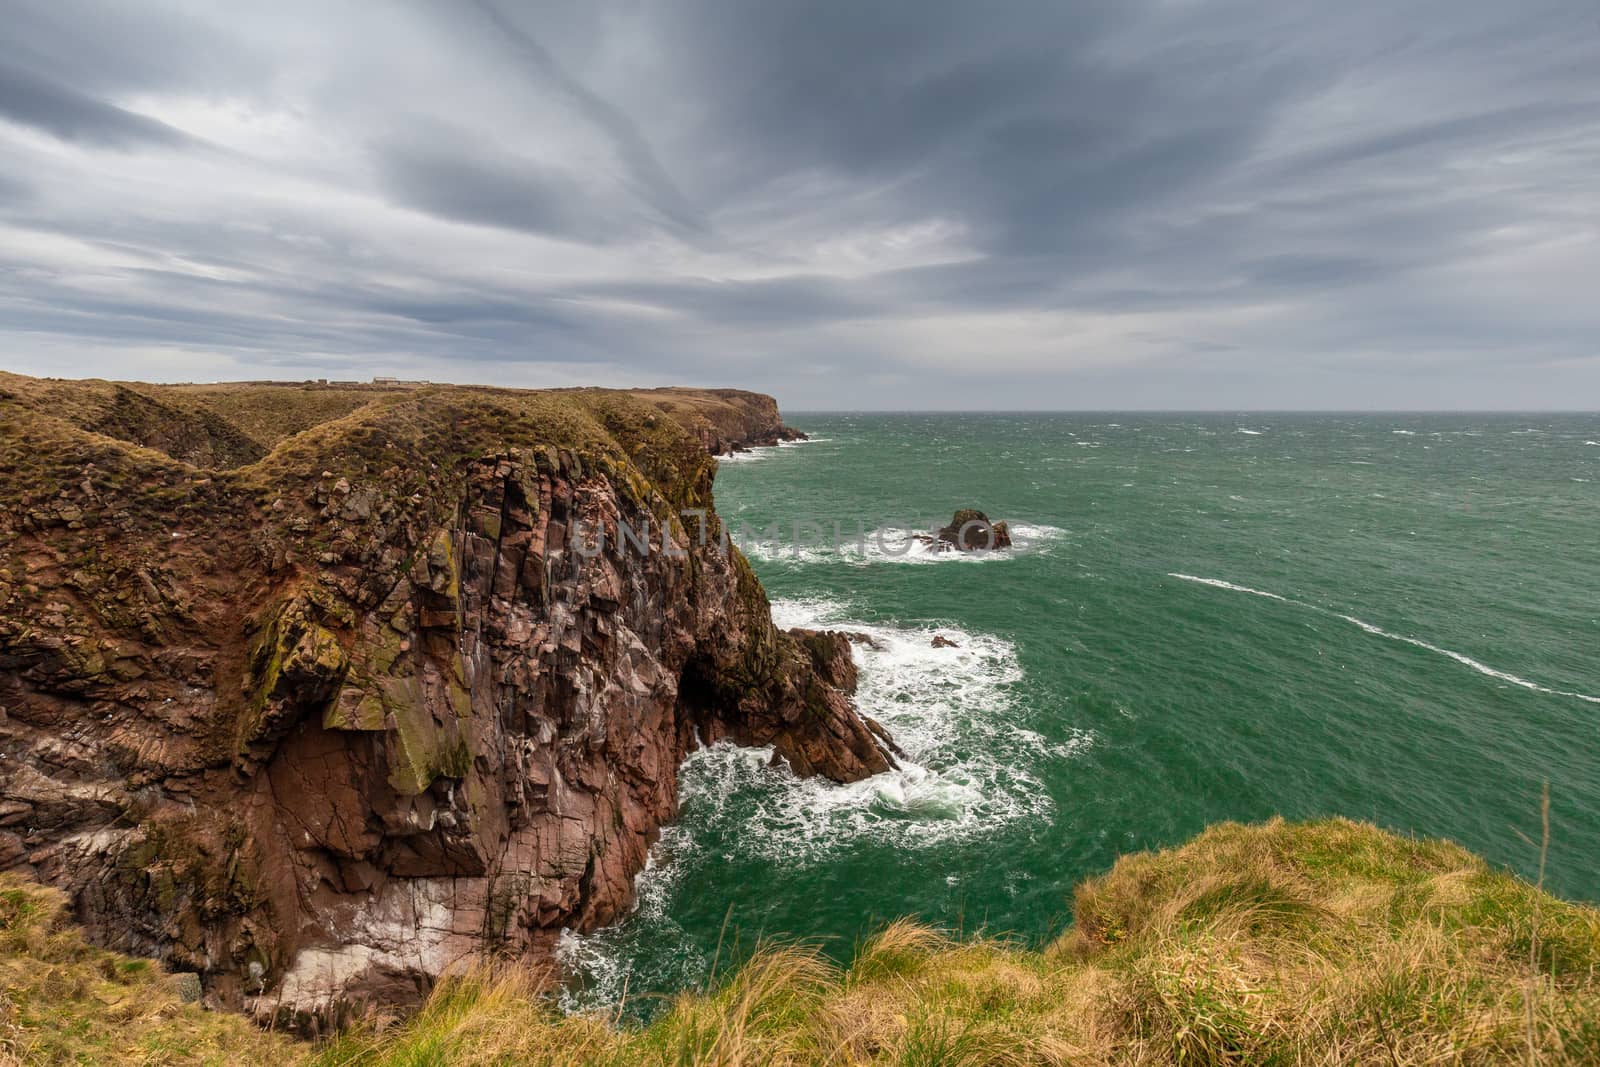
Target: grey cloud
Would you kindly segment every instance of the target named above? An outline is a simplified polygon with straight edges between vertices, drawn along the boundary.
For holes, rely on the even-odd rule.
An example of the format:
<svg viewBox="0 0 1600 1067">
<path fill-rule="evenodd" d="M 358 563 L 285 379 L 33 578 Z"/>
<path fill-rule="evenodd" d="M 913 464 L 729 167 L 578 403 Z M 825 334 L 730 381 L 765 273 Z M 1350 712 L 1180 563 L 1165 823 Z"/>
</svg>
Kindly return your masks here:
<svg viewBox="0 0 1600 1067">
<path fill-rule="evenodd" d="M 1325 286 L 1359 282 L 1391 271 L 1393 265 L 1382 260 L 1368 257 L 1329 255 L 1307 255 L 1284 253 L 1240 264 L 1244 277 L 1257 284 L 1275 286 Z"/>
<path fill-rule="evenodd" d="M 470 7 L 477 10 L 533 68 L 549 84 L 572 101 L 578 110 L 613 141 L 623 161 L 651 205 L 659 211 L 665 221 L 691 233 L 704 229 L 704 222 L 660 163 L 648 141 L 628 116 L 573 76 L 527 31 L 488 0 L 472 0 Z"/>
<path fill-rule="evenodd" d="M 6 57 L 11 64 L 36 72 L 91 97 L 103 97 L 116 92 L 192 88 L 212 92 L 263 79 L 272 64 L 258 55 L 248 39 L 230 35 L 223 29 L 230 14 L 156 4 L 131 4 L 118 0 L 8 0 L 5 11 Z"/>
<path fill-rule="evenodd" d="M 1123 4 L 1030 4 L 1000 9 L 962 3 L 876 5 L 864 14 L 857 6 L 795 3 L 701 5 L 697 19 L 675 21 L 698 70 L 711 82 L 703 90 L 720 132 L 750 146 L 745 189 L 728 192 L 747 196 L 798 168 L 823 168 L 853 179 L 894 182 L 879 210 L 910 217 L 932 209 L 954 213 L 977 227 L 995 250 L 1058 248 L 1086 229 L 1105 226 L 1108 214 L 1192 183 L 1239 156 L 1294 90 L 1297 75 L 1256 58 L 1249 37 L 1212 44 L 1184 40 L 1184 27 L 1155 31 L 1146 60 L 1105 58 L 1111 36 L 1129 30 L 1152 6 L 1137 1 Z M 1251 62 L 1261 68 L 1256 79 L 1228 78 L 1223 72 Z M 740 78 L 738 92 L 720 85 L 731 70 Z M 1188 68 L 1167 69 L 1179 57 Z"/>
<path fill-rule="evenodd" d="M 692 0 L 679 4 L 402 4 L 377 11 L 288 0 L 235 29 L 177 0 L 130 5 L 18 2 L 0 75 L 0 116 L 67 142 L 50 148 L 1 123 L 0 250 L 0 332 L 110 350 L 167 346 L 224 351 L 239 365 L 324 371 L 402 363 L 429 377 L 537 383 L 548 364 L 611 365 L 619 376 L 769 388 L 793 406 L 832 407 L 847 373 L 851 406 L 1043 406 L 1136 403 L 1290 407 L 1379 395 L 1458 367 L 1461 387 L 1439 395 L 1494 404 L 1493 376 L 1528 377 L 1556 404 L 1586 386 L 1600 396 L 1599 324 L 1582 281 L 1600 271 L 1592 178 L 1600 164 L 1600 14 L 1582 0 L 1432 0 L 1316 6 L 1233 0 L 1194 5 L 1142 0 L 884 0 L 870 3 Z M 230 152 L 142 152 L 137 181 L 119 181 L 127 148 L 180 148 L 217 129 Z"/>
<path fill-rule="evenodd" d="M 0 64 L 0 117 L 42 130 L 63 140 L 86 142 L 118 149 L 154 145 L 172 148 L 190 145 L 193 138 L 166 124 L 115 106 L 21 69 Z"/>
<path fill-rule="evenodd" d="M 628 226 L 626 218 L 605 212 L 594 200 L 593 187 L 587 188 L 574 177 L 528 161 L 508 160 L 483 152 L 476 159 L 464 152 L 430 147 L 393 145 L 378 148 L 375 156 L 383 184 L 400 203 L 445 219 L 595 243 L 616 239 Z"/>
<path fill-rule="evenodd" d="M 508 315 L 506 305 L 460 297 L 455 301 L 415 302 L 358 291 L 324 295 L 325 302 L 336 304 L 338 314 L 326 317 L 312 313 L 295 320 L 214 301 L 221 293 L 207 293 L 183 279 L 172 279 L 174 284 L 147 292 L 142 299 L 103 299 L 49 284 L 30 287 L 24 299 L 0 300 L 0 316 L 11 330 L 50 334 L 66 333 L 107 343 L 129 345 L 164 344 L 203 350 L 245 352 L 278 365 L 316 365 L 331 350 L 356 358 L 406 351 L 420 356 L 446 358 L 473 342 L 482 363 L 508 358 L 510 346 L 527 345 L 548 349 L 557 338 L 565 359 L 595 359 L 595 347 L 584 343 L 580 324 L 554 315 L 539 315 L 528 309 Z M 313 309 L 319 301 L 306 299 L 301 305 Z M 525 359 L 531 351 L 524 346 L 517 354 Z"/>
<path fill-rule="evenodd" d="M 0 173 L 0 205 L 22 201 L 29 198 L 33 195 L 32 186 L 14 177 Z"/>
<path fill-rule="evenodd" d="M 1465 148 L 1476 144 L 1521 140 L 1550 131 L 1558 131 L 1594 119 L 1595 106 L 1563 102 L 1528 104 L 1417 124 L 1380 134 L 1355 138 L 1310 152 L 1292 161 L 1285 169 L 1285 180 L 1307 175 L 1325 175 L 1332 169 L 1348 165 L 1370 163 L 1398 155 L 1437 159 L 1440 148 Z"/>
<path fill-rule="evenodd" d="M 737 282 L 690 279 L 662 282 L 641 280 L 586 286 L 573 291 L 574 299 L 612 299 L 693 315 L 709 322 L 736 322 L 755 325 L 800 325 L 877 315 L 881 305 L 852 293 L 853 286 L 823 277 L 788 276 Z"/>
</svg>

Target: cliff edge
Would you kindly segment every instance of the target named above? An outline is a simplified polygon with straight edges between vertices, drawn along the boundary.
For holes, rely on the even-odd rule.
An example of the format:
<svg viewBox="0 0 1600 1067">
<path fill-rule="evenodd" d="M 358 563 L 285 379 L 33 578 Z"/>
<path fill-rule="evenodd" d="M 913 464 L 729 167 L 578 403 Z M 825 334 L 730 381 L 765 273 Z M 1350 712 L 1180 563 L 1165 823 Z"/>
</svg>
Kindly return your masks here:
<svg viewBox="0 0 1600 1067">
<path fill-rule="evenodd" d="M 629 395 L 652 405 L 668 415 L 695 435 L 712 455 L 726 455 L 752 448 L 808 439 L 807 435 L 783 423 L 775 400 L 769 396 L 732 389 L 700 390 L 677 388 L 633 390 Z"/>
<path fill-rule="evenodd" d="M 888 739 L 849 702 L 854 673 L 843 636 L 784 634 L 773 627 L 765 594 L 741 554 L 725 545 L 712 501 L 713 450 L 784 431 L 772 399 L 728 391 L 523 391 L 454 387 L 396 390 L 302 386 L 169 387 L 0 377 L 0 866 L 61 888 L 99 943 L 199 974 L 212 1001 L 302 1019 L 375 1003 L 413 1003 L 451 965 L 492 954 L 545 959 L 560 929 L 598 926 L 623 915 L 657 829 L 677 811 L 676 767 L 695 744 L 723 739 L 770 747 L 797 773 L 853 781 L 893 766 Z"/>
</svg>

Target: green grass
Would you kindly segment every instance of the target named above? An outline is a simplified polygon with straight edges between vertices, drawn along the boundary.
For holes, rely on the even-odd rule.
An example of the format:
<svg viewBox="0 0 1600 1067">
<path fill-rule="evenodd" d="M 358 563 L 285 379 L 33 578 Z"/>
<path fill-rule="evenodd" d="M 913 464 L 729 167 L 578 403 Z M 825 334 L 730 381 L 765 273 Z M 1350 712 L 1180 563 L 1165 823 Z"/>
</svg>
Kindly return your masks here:
<svg viewBox="0 0 1600 1067">
<path fill-rule="evenodd" d="M 0 948 L 6 981 L 5 1048 L 25 1062 L 228 1062 L 263 1058 L 304 1067 L 428 1067 L 452 1065 L 900 1064 L 907 1065 L 1600 1063 L 1600 911 L 1557 900 L 1447 842 L 1412 840 L 1341 819 L 1298 824 L 1277 820 L 1253 827 L 1221 823 L 1180 848 L 1125 856 L 1110 872 L 1077 887 L 1074 926 L 1037 950 L 991 938 L 961 940 L 910 922 L 896 922 L 860 947 L 850 968 L 840 969 L 806 946 L 769 945 L 710 990 L 679 995 L 648 1028 L 553 1014 L 527 973 L 510 967 L 448 978 L 415 1017 L 357 1026 L 330 1042 L 294 1045 L 255 1030 L 239 1018 L 173 1006 L 154 968 L 85 947 L 75 933 L 52 927 L 59 902 L 49 891 L 8 882 L 0 896 Z"/>
</svg>

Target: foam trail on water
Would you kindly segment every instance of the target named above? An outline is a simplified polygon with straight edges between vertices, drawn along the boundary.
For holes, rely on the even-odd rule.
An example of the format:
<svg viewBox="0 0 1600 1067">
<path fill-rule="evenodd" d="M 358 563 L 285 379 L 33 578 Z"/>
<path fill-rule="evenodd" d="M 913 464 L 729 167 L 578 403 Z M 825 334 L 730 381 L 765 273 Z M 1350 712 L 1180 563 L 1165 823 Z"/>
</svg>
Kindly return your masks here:
<svg viewBox="0 0 1600 1067">
<path fill-rule="evenodd" d="M 1571 698 L 1600 705 L 1600 697 L 1548 687 L 1487 665 L 1464 654 L 1429 643 L 1420 639 L 1390 632 L 1359 618 L 1269 592 L 1231 583 L 1223 580 L 1169 572 L 1168 576 L 1213 587 L 1252 594 L 1332 616 L 1349 623 L 1372 635 L 1400 642 L 1447 657 L 1483 675 L 1523 688 L 1544 694 Z"/>
<path fill-rule="evenodd" d="M 1287 598 L 1274 593 L 1232 583 L 1219 579 L 1209 578 L 1170 572 L 1168 576 L 1191 582 L 1234 591 L 1242 592 L 1283 602 L 1292 603 Z"/>
<path fill-rule="evenodd" d="M 1341 614 L 1337 616 L 1369 633 L 1404 643 L 1442 655 L 1471 668 L 1481 674 L 1527 689 L 1545 694 L 1568 697 L 1600 705 L 1600 697 L 1550 688 L 1510 673 L 1493 668 L 1461 653 L 1440 647 L 1418 639 L 1389 632 L 1356 617 Z"/>
</svg>

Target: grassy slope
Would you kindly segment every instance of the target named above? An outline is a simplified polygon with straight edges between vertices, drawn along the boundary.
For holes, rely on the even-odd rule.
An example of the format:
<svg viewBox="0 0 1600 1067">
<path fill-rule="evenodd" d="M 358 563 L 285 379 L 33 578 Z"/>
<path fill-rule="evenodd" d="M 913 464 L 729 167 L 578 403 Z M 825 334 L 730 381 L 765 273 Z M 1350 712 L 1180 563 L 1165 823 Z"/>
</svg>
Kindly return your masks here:
<svg viewBox="0 0 1600 1067">
<path fill-rule="evenodd" d="M 1403 839 L 1362 824 L 1334 821 L 1216 826 L 1182 848 L 1124 857 L 1109 874 L 1078 887 L 1074 927 L 1038 951 L 994 940 L 954 942 L 927 928 L 898 922 L 864 946 L 843 972 L 806 948 L 770 948 L 709 993 L 681 995 L 647 1030 L 552 1016 L 517 973 L 467 976 L 442 985 L 421 1014 L 400 1026 L 348 1034 L 333 1044 L 291 1048 L 231 1017 L 203 1015 L 155 997 L 156 980 L 130 962 L 82 948 L 74 933 L 41 934 L 43 907 L 22 916 L 7 903 L 0 935 L 6 1002 L 0 1009 L 0 1040 L 40 1061 L 115 1062 L 114 1051 L 188 1048 L 190 1060 L 267 1057 L 312 1065 L 894 1063 L 899 1064 L 1211 1063 L 1600 1063 L 1600 911 L 1556 900 L 1448 843 Z M 5 901 L 41 892 L 10 888 Z"/>
<path fill-rule="evenodd" d="M 321 423 L 341 418 L 373 401 L 395 395 L 398 391 L 369 386 L 271 385 L 220 384 L 214 385 L 160 386 L 147 387 L 153 394 L 166 398 L 181 398 L 215 413 L 269 449 L 286 437 Z"/>
<path fill-rule="evenodd" d="M 92 433 L 154 449 L 194 466 L 222 469 L 253 463 L 268 452 L 261 442 L 220 413 L 180 392 L 140 383 L 42 379 L 0 372 L 0 400 L 20 405 Z"/>
<path fill-rule="evenodd" d="M 304 1059 L 307 1049 L 283 1037 L 262 1032 L 242 1017 L 209 1012 L 196 1005 L 183 1005 L 170 979 L 151 961 L 130 958 L 88 946 L 77 928 L 66 924 L 66 898 L 58 891 L 0 874 L 0 1065 L 21 1064 L 288 1064 Z"/>
</svg>

